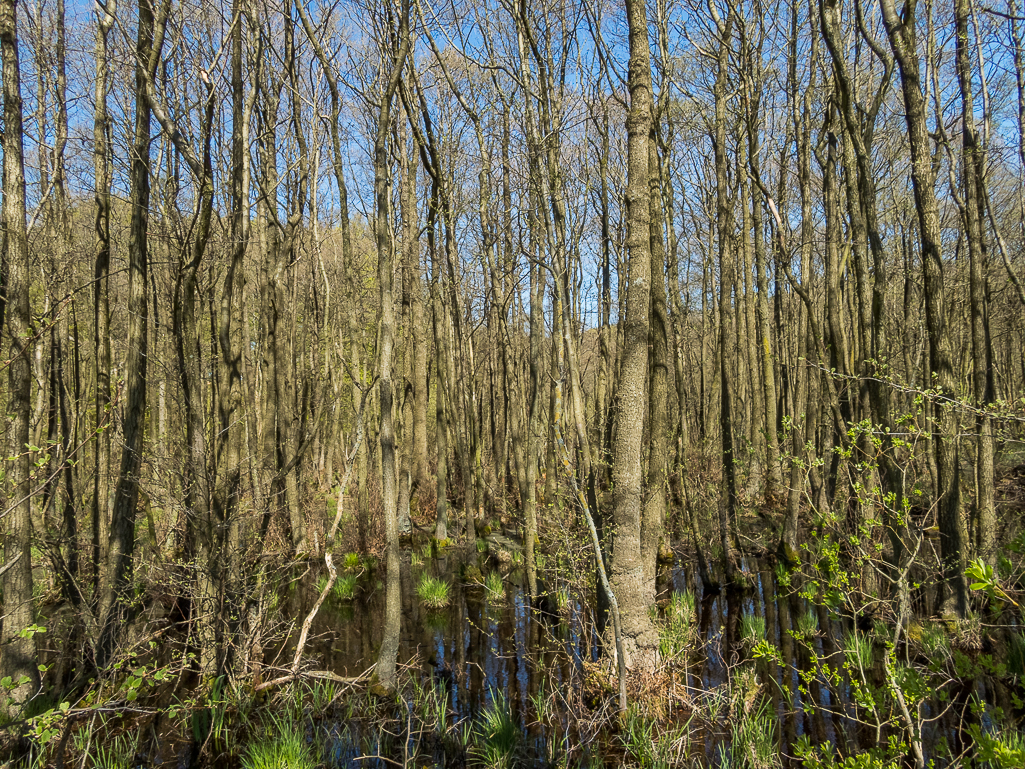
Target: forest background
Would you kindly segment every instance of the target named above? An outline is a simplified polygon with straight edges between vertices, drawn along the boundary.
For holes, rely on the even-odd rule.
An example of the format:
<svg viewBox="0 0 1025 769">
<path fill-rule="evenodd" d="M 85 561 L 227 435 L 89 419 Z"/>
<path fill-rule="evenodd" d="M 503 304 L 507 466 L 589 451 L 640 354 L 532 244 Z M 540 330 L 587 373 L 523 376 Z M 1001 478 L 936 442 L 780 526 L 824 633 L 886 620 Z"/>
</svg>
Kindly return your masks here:
<svg viewBox="0 0 1025 769">
<path fill-rule="evenodd" d="M 155 580 L 186 596 L 203 680 L 246 673 L 253 589 L 269 559 L 320 557 L 337 539 L 324 503 L 349 510 L 346 549 L 376 551 L 396 575 L 402 531 L 427 528 L 442 546 L 504 523 L 521 529 L 530 595 L 540 595 L 535 565 L 539 520 L 594 521 L 626 643 L 618 655 L 633 671 L 657 665 L 657 635 L 651 623 L 657 555 L 682 536 L 697 556 L 704 584 L 741 584 L 739 519 L 757 509 L 781 562 L 799 564 L 810 523 L 844 533 L 863 596 L 908 599 L 910 568 L 930 571 L 924 608 L 957 619 L 972 611 L 968 566 L 997 567 L 1019 533 L 1013 507 L 999 507 L 998 480 L 1023 460 L 1025 161 L 1025 21 L 1017 4 L 852 2 L 636 2 L 300 3 L 253 0 L 84 4 L 0 2 L 4 89 L 2 279 L 4 443 L 2 673 L 13 713 L 44 688 L 60 688 L 110 668 L 130 643 L 129 629 Z M 39 673 L 42 595 L 72 609 L 65 662 Z M 393 687 L 395 649 L 385 645 L 376 674 Z M 389 628 L 401 621 L 389 581 Z"/>
</svg>

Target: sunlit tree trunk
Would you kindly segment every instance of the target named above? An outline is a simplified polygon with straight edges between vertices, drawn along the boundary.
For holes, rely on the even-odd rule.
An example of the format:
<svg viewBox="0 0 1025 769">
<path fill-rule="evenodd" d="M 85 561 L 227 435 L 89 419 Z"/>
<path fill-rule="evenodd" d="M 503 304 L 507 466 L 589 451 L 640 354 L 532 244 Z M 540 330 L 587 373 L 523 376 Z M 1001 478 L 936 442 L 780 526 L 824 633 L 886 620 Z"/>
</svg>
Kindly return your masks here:
<svg viewBox="0 0 1025 769">
<path fill-rule="evenodd" d="M 136 52 L 135 119 L 130 177 L 129 204 L 131 208 L 128 254 L 129 269 L 127 298 L 128 324 L 128 358 L 125 371 L 125 409 L 122 434 L 123 446 L 112 510 L 110 540 L 111 583 L 104 591 L 100 605 L 103 622 L 97 657 L 97 665 L 103 669 L 112 661 L 127 618 L 131 596 L 135 539 L 135 518 L 138 498 L 145 422 L 147 379 L 147 334 L 149 303 L 148 279 L 149 263 L 148 229 L 150 186 L 150 112 L 146 97 L 147 82 L 155 76 L 163 40 L 154 40 L 154 29 L 163 29 L 169 10 L 169 2 L 165 0 L 159 9 L 159 24 L 155 24 L 154 9 L 149 0 L 140 0 Z"/>
<path fill-rule="evenodd" d="M 654 666 L 658 639 L 648 617 L 650 591 L 646 589 L 641 534 L 643 504 L 642 439 L 647 406 L 648 348 L 650 322 L 651 262 L 650 158 L 649 147 L 653 116 L 653 100 L 646 9 L 642 0 L 627 0 L 630 54 L 628 76 L 630 106 L 627 118 L 628 154 L 627 158 L 628 178 L 627 186 L 629 275 L 626 290 L 626 315 L 619 320 L 624 332 L 616 414 L 616 437 L 613 454 L 613 513 L 614 535 L 610 578 L 620 607 L 627 667 L 636 670 L 648 670 Z"/>
<path fill-rule="evenodd" d="M 110 385 L 110 363 L 111 357 L 109 327 L 110 317 L 109 303 L 111 166 L 109 142 L 110 127 L 107 106 L 107 95 L 109 88 L 108 37 L 115 20 L 116 0 L 111 0 L 104 6 L 97 6 L 95 57 L 96 76 L 93 131 L 94 193 L 95 206 L 94 225 L 95 236 L 94 247 L 93 324 L 95 389 L 93 426 L 96 431 L 91 508 L 92 526 L 92 584 L 94 601 L 101 593 L 102 574 L 106 569 L 109 541 L 111 476 L 110 459 L 111 438 L 109 429 L 111 392 Z"/>
<path fill-rule="evenodd" d="M 8 380 L 4 478 L 0 500 L 0 512 L 5 518 L 3 528 L 3 619 L 0 640 L 3 651 L 1 676 L 13 679 L 8 693 L 12 717 L 39 687 L 35 633 L 29 629 L 34 625 L 31 539 L 32 519 L 32 494 L 30 436 L 31 402 L 31 363 L 30 264 L 26 214 L 26 191 L 23 140 L 23 117 L 15 0 L 4 0 L 0 5 L 0 58 L 2 65 L 4 125 L 3 148 L 3 224 L 7 234 L 6 270 L 7 274 L 5 319 L 8 341 Z"/>
<path fill-rule="evenodd" d="M 907 0 L 899 14 L 892 0 L 881 0 L 881 6 L 891 48 L 899 66 L 911 158 L 911 176 L 918 219 L 921 254 L 924 270 L 926 324 L 930 342 L 930 368 L 941 397 L 948 400 L 956 397 L 956 383 L 951 362 L 951 347 L 946 308 L 946 288 L 941 249 L 942 242 L 930 137 L 920 73 L 916 33 L 916 0 Z M 944 611 L 963 616 L 967 609 L 967 585 L 965 575 L 965 536 L 961 513 L 961 500 L 957 414 L 952 405 L 937 403 L 937 428 L 933 440 L 938 476 L 938 515 L 944 581 L 941 585 L 941 604 Z"/>
<path fill-rule="evenodd" d="M 392 127 L 392 105 L 409 49 L 409 0 L 403 3 L 398 32 L 399 48 L 393 59 L 391 73 L 381 97 L 374 151 L 374 165 L 376 217 L 375 231 L 378 262 L 379 320 L 378 340 L 381 468 L 382 472 L 382 503 L 384 510 L 386 547 L 387 577 L 384 635 L 375 671 L 376 681 L 384 691 L 394 691 L 396 684 L 396 667 L 401 621 L 401 587 L 395 446 L 393 370 L 395 312 L 393 290 L 395 239 L 391 223 L 391 195 L 389 137 Z"/>
<path fill-rule="evenodd" d="M 992 354 L 989 329 L 988 289 L 986 283 L 986 248 L 982 213 L 985 178 L 985 149 L 982 145 L 976 125 L 973 92 L 971 55 L 973 50 L 969 28 L 969 0 L 955 0 L 956 68 L 962 103 L 962 174 L 963 216 L 970 263 L 969 280 L 973 370 L 972 383 L 974 407 L 984 410 L 994 399 L 992 375 Z M 976 544 L 978 555 L 991 565 L 996 563 L 996 515 L 994 497 L 994 442 L 992 418 L 983 412 L 976 415 L 975 422 L 977 433 L 975 463 L 976 487 Z"/>
</svg>

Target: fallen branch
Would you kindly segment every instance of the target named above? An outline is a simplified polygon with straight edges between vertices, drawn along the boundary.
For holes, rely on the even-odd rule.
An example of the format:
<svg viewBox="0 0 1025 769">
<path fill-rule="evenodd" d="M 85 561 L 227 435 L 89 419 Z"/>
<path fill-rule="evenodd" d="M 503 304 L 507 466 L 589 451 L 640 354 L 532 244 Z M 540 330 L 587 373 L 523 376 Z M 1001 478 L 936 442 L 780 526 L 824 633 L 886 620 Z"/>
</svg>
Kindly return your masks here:
<svg viewBox="0 0 1025 769">
<path fill-rule="evenodd" d="M 326 680 L 345 685 L 352 685 L 369 678 L 370 673 L 376 668 L 376 663 L 357 676 L 349 677 L 341 676 L 331 671 L 326 670 L 294 672 L 259 684 L 252 689 L 256 693 L 300 679 L 315 679 Z"/>
</svg>

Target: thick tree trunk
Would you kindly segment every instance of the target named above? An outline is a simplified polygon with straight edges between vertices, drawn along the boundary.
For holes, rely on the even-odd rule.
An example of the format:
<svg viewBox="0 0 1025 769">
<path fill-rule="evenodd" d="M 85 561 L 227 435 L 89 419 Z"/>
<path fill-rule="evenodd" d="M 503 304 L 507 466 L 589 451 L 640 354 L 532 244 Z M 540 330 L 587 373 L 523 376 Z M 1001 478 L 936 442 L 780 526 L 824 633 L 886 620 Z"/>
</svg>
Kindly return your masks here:
<svg viewBox="0 0 1025 769">
<path fill-rule="evenodd" d="M 375 232 L 378 262 L 379 316 L 378 349 L 379 364 L 380 434 L 382 485 L 382 501 L 385 523 L 387 578 L 384 635 L 375 671 L 376 682 L 384 692 L 393 692 L 396 685 L 396 661 L 401 623 L 401 591 L 394 418 L 393 366 L 395 313 L 393 290 L 395 239 L 391 224 L 391 200 L 390 161 L 388 140 L 391 129 L 392 101 L 399 82 L 409 48 L 409 0 L 403 4 L 398 36 L 400 44 L 385 91 L 382 95 L 374 151 L 376 218 Z"/>
<path fill-rule="evenodd" d="M 626 288 L 626 314 L 620 321 L 624 332 L 616 414 L 616 437 L 613 456 L 614 503 L 614 539 L 611 567 L 612 588 L 619 601 L 627 667 L 635 671 L 651 670 L 656 663 L 658 637 L 648 617 L 650 590 L 646 589 L 641 534 L 643 502 L 642 443 L 647 404 L 649 314 L 651 285 L 650 210 L 650 165 L 649 146 L 652 124 L 653 104 L 646 8 L 642 0 L 627 0 L 630 56 L 628 75 L 630 106 L 627 118 L 628 154 L 627 158 L 628 180 L 627 184 L 629 276 Z"/>
<path fill-rule="evenodd" d="M 32 376 L 29 356 L 32 336 L 30 298 L 30 264 L 26 214 L 26 193 L 23 139 L 23 114 L 20 78 L 15 0 L 4 0 L 0 5 L 0 56 L 2 67 L 4 126 L 3 149 L 3 223 L 7 236 L 7 305 L 5 309 L 6 330 L 9 340 L 8 389 L 4 479 L 0 500 L 0 512 L 5 518 L 3 529 L 3 618 L 0 645 L 3 651 L 1 676 L 13 679 L 8 694 L 12 718 L 40 686 L 35 635 L 29 628 L 34 625 L 31 539 L 32 519 L 32 495 L 30 433 Z"/>
<path fill-rule="evenodd" d="M 946 290 L 941 249 L 942 242 L 930 137 L 921 80 L 916 37 L 915 0 L 908 0 L 899 14 L 892 0 L 881 0 L 881 6 L 891 48 L 900 68 L 901 82 L 912 164 L 911 173 L 919 230 L 921 254 L 924 269 L 926 324 L 930 342 L 930 368 L 942 400 L 956 398 L 956 383 L 951 362 L 951 344 L 946 315 Z M 963 617 L 967 609 L 967 584 L 964 572 L 966 560 L 964 527 L 961 517 L 961 500 L 957 414 L 952 406 L 937 401 L 937 428 L 934 432 L 933 445 L 937 465 L 938 515 L 944 580 L 941 584 L 941 605 L 943 610 Z"/>
</svg>

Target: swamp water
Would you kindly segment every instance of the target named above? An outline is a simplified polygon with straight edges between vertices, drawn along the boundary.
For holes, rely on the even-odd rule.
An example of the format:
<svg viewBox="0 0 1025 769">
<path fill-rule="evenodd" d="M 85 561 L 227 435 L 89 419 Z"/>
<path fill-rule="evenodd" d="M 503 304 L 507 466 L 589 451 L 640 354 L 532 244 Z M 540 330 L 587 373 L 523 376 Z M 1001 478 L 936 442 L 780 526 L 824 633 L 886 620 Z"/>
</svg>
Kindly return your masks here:
<svg viewBox="0 0 1025 769">
<path fill-rule="evenodd" d="M 631 691 L 631 712 L 621 725 L 614 716 L 614 690 L 599 665 L 599 635 L 591 608 L 564 583 L 549 583 L 543 612 L 531 611 L 522 571 L 475 553 L 432 557 L 405 551 L 402 558 L 403 624 L 398 656 L 404 685 L 391 706 L 365 693 L 365 683 L 353 686 L 311 678 L 299 693 L 276 692 L 257 703 L 253 711 L 267 725 L 262 734 L 291 734 L 314 763 L 335 767 L 435 766 L 703 766 L 760 769 L 802 765 L 794 757 L 810 746 L 831 745 L 847 756 L 906 737 L 896 715 L 875 704 L 867 686 L 886 691 L 885 632 L 880 623 L 844 621 L 791 584 L 784 590 L 771 562 L 748 557 L 741 565 L 752 578 L 751 590 L 702 594 L 687 558 L 660 572 L 660 623 L 676 630 L 676 647 L 669 632 L 662 653 L 674 660 L 643 692 Z M 304 653 L 308 670 L 330 671 L 340 677 L 360 676 L 374 663 L 384 634 L 384 570 L 363 568 L 351 601 L 330 596 L 317 613 Z M 940 696 L 922 697 L 919 708 L 924 759 L 944 767 L 965 748 L 967 726 L 989 727 L 987 711 L 972 702 L 1014 710 L 1014 686 L 1007 688 L 1005 675 L 982 675 L 965 661 L 966 677 L 950 680 Z M 319 597 L 324 567 L 313 564 L 280 593 L 279 614 L 301 620 Z M 293 655 L 297 625 L 274 644 L 265 645 L 265 679 L 283 673 Z M 416 589 L 425 573 L 450 584 L 448 606 L 425 610 Z M 307 766 L 276 759 L 254 764 L 252 748 L 242 745 L 242 765 L 254 769 Z M 197 750 L 172 750 L 166 742 L 162 758 L 184 768 Z M 496 592 L 482 584 L 488 572 L 501 573 L 503 594 Z M 755 655 L 757 642 L 766 640 L 778 650 L 778 656 Z M 950 644 L 937 636 L 934 651 L 951 656 Z M 913 656 L 925 648 L 919 643 L 900 652 Z"/>
</svg>

